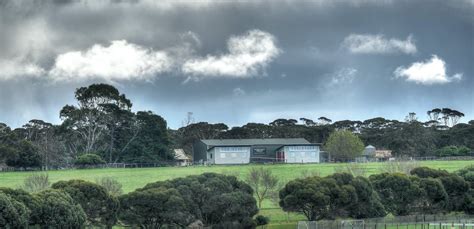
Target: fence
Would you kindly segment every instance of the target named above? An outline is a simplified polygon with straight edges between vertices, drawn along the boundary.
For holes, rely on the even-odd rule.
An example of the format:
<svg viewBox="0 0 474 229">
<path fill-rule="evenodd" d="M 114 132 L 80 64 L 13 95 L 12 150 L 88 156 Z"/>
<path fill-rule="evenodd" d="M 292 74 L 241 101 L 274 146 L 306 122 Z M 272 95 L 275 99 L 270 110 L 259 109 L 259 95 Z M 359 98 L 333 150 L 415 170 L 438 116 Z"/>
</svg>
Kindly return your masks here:
<svg viewBox="0 0 474 229">
<path fill-rule="evenodd" d="M 111 163 L 96 165 L 79 166 L 57 167 L 53 167 L 51 166 L 47 168 L 43 167 L 44 168 L 38 167 L 29 167 L 25 168 L 21 167 L 17 168 L 18 167 L 0 167 L 0 172 L 26 171 L 44 171 L 55 170 L 78 169 L 86 169 L 109 168 L 142 168 L 163 167 L 176 166 L 180 163 L 177 161 L 163 161 L 158 163 Z M 193 164 L 188 164 L 191 165 Z"/>
<path fill-rule="evenodd" d="M 310 221 L 299 221 L 297 225 L 297 229 L 474 229 L 474 215 L 467 215 L 462 214 L 458 215 L 421 215 L 403 216 L 379 218 L 375 218 L 360 220 L 332 220 Z"/>
</svg>

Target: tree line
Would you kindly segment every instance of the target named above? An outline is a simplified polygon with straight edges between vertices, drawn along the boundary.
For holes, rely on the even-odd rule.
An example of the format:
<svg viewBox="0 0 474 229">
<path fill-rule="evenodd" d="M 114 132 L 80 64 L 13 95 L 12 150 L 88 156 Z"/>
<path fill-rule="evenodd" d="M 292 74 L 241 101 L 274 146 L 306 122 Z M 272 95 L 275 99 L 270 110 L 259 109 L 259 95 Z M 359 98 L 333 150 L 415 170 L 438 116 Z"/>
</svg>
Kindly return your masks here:
<svg viewBox="0 0 474 229">
<path fill-rule="evenodd" d="M 430 121 L 420 123 L 414 112 L 406 116 L 405 121 L 389 120 L 381 117 L 360 121 L 344 120 L 334 122 L 326 117 L 321 117 L 314 121 L 308 118 L 292 119 L 276 119 L 268 124 L 258 123 L 249 123 L 231 128 L 223 123 L 194 122 L 192 113 L 188 113 L 182 127 L 175 130 L 169 128 L 165 119 L 150 111 L 132 111 L 133 103 L 113 86 L 105 84 L 93 84 L 89 86 L 78 88 L 74 94 L 77 103 L 73 105 L 65 105 L 59 112 L 61 124 L 53 124 L 35 118 L 21 127 L 13 129 L 4 123 L 0 123 L 0 166 L 4 165 L 23 168 L 42 167 L 46 169 L 53 167 L 69 167 L 77 162 L 93 160 L 102 163 L 158 163 L 174 160 L 173 148 L 183 148 L 187 154 L 192 155 L 192 144 L 199 139 L 228 138 L 304 138 L 313 143 L 326 143 L 331 133 L 338 130 L 347 130 L 357 135 L 365 145 L 371 144 L 377 147 L 392 150 L 394 155 L 399 157 L 464 155 L 474 148 L 474 119 L 466 123 L 458 123 L 465 114 L 449 108 L 436 108 L 427 112 Z M 99 156 L 101 160 L 94 160 L 95 155 Z M 89 158 L 78 158 L 87 154 Z"/>
<path fill-rule="evenodd" d="M 250 123 L 240 126 L 230 128 L 223 123 L 212 124 L 205 122 L 192 123 L 177 130 L 171 130 L 174 146 L 183 148 L 188 152 L 192 152 L 192 143 L 200 139 L 208 139 L 219 138 L 223 139 L 270 138 L 304 138 L 311 142 L 326 144 L 331 134 L 336 131 L 348 131 L 360 138 L 365 145 L 372 145 L 379 149 L 385 149 L 392 150 L 392 154 L 397 157 L 450 156 L 445 152 L 439 150 L 445 147 L 463 148 L 463 150 L 454 152 L 451 156 L 457 156 L 468 155 L 474 147 L 474 119 L 466 123 L 458 123 L 461 116 L 459 112 L 446 108 L 438 110 L 447 110 L 451 112 L 442 115 L 434 116 L 430 121 L 420 122 L 414 113 L 409 114 L 405 121 L 391 120 L 379 117 L 361 121 L 344 120 L 333 122 L 329 118 L 321 117 L 316 121 L 306 118 L 301 118 L 299 123 L 296 119 L 278 119 L 268 124 L 258 123 Z M 442 119 L 448 120 L 449 125 L 443 125 Z"/>
<path fill-rule="evenodd" d="M 284 211 L 303 214 L 310 222 L 325 219 L 346 218 L 359 219 L 385 216 L 391 214 L 396 216 L 407 215 L 443 214 L 453 212 L 463 212 L 467 214 L 474 214 L 474 167 L 470 166 L 453 173 L 422 167 L 414 168 L 409 175 L 401 173 L 387 173 L 375 174 L 368 177 L 354 176 L 349 173 L 337 173 L 324 177 L 313 175 L 290 181 L 282 187 L 278 186 L 279 180 L 268 169 L 256 168 L 251 170 L 245 182 L 239 180 L 234 176 L 212 173 L 207 173 L 151 183 L 130 193 L 122 194 L 111 181 L 96 183 L 80 180 L 59 181 L 47 189 L 30 193 L 20 189 L 0 188 L 0 228 L 48 228 L 53 225 L 60 228 L 81 228 L 88 226 L 111 228 L 115 225 L 145 228 L 182 228 L 190 226 L 220 228 L 252 228 L 269 223 L 268 217 L 258 215 L 262 200 L 267 199 L 277 201 Z"/>
</svg>

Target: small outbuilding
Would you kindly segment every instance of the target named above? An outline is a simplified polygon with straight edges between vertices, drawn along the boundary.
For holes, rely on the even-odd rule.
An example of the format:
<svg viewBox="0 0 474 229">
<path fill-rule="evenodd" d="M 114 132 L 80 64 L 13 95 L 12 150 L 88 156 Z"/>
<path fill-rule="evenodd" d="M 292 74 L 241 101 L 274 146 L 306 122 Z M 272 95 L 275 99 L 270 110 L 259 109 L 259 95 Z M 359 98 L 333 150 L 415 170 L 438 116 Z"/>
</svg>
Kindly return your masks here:
<svg viewBox="0 0 474 229">
<path fill-rule="evenodd" d="M 174 149 L 175 156 L 175 160 L 176 160 L 178 165 L 181 166 L 186 166 L 190 165 L 191 161 L 190 159 L 185 153 L 183 149 Z"/>
<path fill-rule="evenodd" d="M 367 145 L 364 150 L 360 156 L 356 158 L 356 162 L 368 162 L 385 161 L 392 157 L 391 150 L 379 150 L 375 147 L 371 145 Z"/>
</svg>

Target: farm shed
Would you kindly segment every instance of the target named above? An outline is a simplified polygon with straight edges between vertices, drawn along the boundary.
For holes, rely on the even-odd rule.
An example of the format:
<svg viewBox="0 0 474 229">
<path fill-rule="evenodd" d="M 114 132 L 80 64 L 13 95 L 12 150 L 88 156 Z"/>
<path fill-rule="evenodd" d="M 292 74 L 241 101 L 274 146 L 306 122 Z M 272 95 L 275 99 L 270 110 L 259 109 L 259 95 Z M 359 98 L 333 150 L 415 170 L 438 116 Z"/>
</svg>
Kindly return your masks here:
<svg viewBox="0 0 474 229">
<path fill-rule="evenodd" d="M 368 162 L 381 161 L 385 161 L 392 157 L 391 150 L 379 150 L 375 147 L 371 145 L 369 145 L 365 147 L 365 148 L 361 155 L 362 156 L 357 157 L 356 160 L 358 162 Z"/>
<path fill-rule="evenodd" d="M 267 139 L 205 139 L 197 141 L 193 146 L 193 157 L 195 163 L 218 164 L 240 164 L 274 162 L 291 163 L 320 163 L 319 155 L 320 149 L 320 144 L 311 143 L 302 138 L 269 138 Z"/>
<path fill-rule="evenodd" d="M 191 161 L 190 159 L 185 153 L 183 149 L 174 149 L 175 156 L 175 160 L 176 160 L 179 166 L 185 166 L 189 165 Z"/>
</svg>

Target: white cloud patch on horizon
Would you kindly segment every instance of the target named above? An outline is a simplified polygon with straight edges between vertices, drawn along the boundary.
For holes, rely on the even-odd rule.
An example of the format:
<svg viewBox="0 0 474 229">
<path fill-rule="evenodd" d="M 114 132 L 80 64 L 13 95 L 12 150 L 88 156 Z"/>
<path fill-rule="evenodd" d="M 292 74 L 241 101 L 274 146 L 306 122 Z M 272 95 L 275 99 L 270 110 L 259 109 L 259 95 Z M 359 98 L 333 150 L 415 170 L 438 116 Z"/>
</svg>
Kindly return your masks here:
<svg viewBox="0 0 474 229">
<path fill-rule="evenodd" d="M 199 80 L 203 78 L 248 78 L 258 74 L 260 71 L 264 71 L 267 65 L 275 59 L 282 51 L 276 46 L 276 38 L 270 33 L 259 30 L 249 30 L 246 34 L 239 36 L 233 36 L 228 40 L 227 45 L 229 53 L 218 56 L 209 55 L 203 58 L 196 58 L 188 60 L 183 64 L 182 69 L 183 73 L 190 75 L 187 81 L 192 80 Z"/>
<path fill-rule="evenodd" d="M 45 70 L 39 66 L 33 63 L 27 62 L 20 60 L 0 60 L 0 80 L 4 81 L 9 80 L 16 80 L 25 77 L 32 78 L 39 77 L 45 74 Z"/>
<path fill-rule="evenodd" d="M 407 81 L 425 85 L 442 84 L 451 83 L 449 82 L 458 81 L 462 79 L 462 73 L 457 73 L 451 76 L 447 75 L 446 70 L 446 64 L 444 60 L 435 55 L 433 55 L 430 59 L 420 62 L 416 62 L 412 64 L 408 67 L 401 66 L 397 68 L 394 72 L 395 78 L 403 78 Z"/>
<path fill-rule="evenodd" d="M 411 54 L 415 54 L 417 51 L 416 45 L 414 43 L 412 36 L 408 36 L 406 40 L 402 40 L 394 38 L 387 39 L 384 35 L 380 34 L 375 35 L 369 34 L 351 34 L 346 37 L 342 43 L 342 47 L 348 49 L 351 53 L 358 54 L 393 54 L 398 53 Z"/>
<path fill-rule="evenodd" d="M 103 46 L 99 44 L 93 45 L 90 49 L 83 51 L 74 51 L 61 54 L 56 58 L 54 66 L 49 72 L 49 76 L 56 81 L 82 80 L 91 79 L 103 79 L 107 81 L 126 80 L 131 80 L 135 79 L 142 80 L 151 80 L 157 74 L 165 72 L 171 69 L 173 61 L 165 51 L 156 51 L 131 43 L 129 43 L 125 40 L 116 40 L 111 42 L 110 46 Z"/>
</svg>

